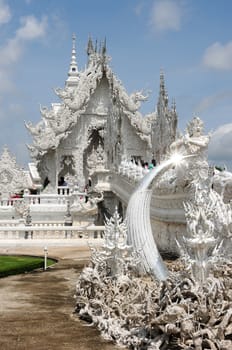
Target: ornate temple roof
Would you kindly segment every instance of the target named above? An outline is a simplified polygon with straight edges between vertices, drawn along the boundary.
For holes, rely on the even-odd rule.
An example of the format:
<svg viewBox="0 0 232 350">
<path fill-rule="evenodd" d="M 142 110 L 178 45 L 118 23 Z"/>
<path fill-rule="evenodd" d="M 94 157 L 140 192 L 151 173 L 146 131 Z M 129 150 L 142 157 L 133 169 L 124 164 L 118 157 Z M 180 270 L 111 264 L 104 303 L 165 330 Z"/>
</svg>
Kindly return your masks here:
<svg viewBox="0 0 232 350">
<path fill-rule="evenodd" d="M 117 78 L 109 66 L 110 57 L 106 54 L 106 43 L 100 44 L 100 47 L 94 46 L 91 38 L 89 38 L 87 49 L 88 61 L 87 67 L 82 71 L 78 71 L 76 59 L 75 36 L 73 36 L 73 41 L 71 61 L 67 80 L 63 89 L 59 88 L 54 90 L 61 100 L 61 103 L 52 105 L 50 109 L 44 107 L 40 109 L 42 119 L 37 125 L 33 126 L 30 122 L 25 124 L 33 138 L 33 145 L 28 145 L 32 158 L 37 159 L 41 158 L 50 149 L 56 149 L 62 139 L 67 137 L 81 115 L 85 113 L 91 97 L 103 79 L 107 79 L 112 106 L 117 106 L 120 113 L 126 116 L 129 120 L 136 134 L 147 143 L 149 148 L 151 148 L 151 134 L 152 124 L 156 118 L 156 111 L 144 117 L 139 111 L 142 102 L 149 98 L 142 91 L 133 93 L 129 96 L 122 84 Z"/>
</svg>

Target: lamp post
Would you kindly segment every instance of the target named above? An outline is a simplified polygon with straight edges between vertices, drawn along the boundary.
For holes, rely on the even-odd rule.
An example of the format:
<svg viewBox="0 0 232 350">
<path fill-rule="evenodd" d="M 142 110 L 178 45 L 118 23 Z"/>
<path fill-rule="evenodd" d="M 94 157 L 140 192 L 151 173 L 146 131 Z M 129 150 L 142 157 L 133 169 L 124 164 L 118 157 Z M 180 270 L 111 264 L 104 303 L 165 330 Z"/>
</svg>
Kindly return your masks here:
<svg viewBox="0 0 232 350">
<path fill-rule="evenodd" d="M 48 269 L 47 268 L 47 262 L 48 250 L 46 246 L 44 248 L 44 270 Z"/>
</svg>

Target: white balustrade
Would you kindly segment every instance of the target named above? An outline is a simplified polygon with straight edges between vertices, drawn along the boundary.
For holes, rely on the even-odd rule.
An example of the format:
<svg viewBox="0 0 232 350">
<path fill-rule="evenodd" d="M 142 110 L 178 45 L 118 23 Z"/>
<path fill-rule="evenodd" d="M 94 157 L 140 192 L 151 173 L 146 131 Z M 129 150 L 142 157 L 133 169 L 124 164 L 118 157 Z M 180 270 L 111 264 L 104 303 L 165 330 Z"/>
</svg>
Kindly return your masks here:
<svg viewBox="0 0 232 350">
<path fill-rule="evenodd" d="M 93 225 L 89 226 L 66 226 L 61 223 L 36 223 L 32 225 L 19 225 L 18 223 L 13 226 L 5 226 L 1 221 L 0 232 L 0 239 L 18 239 L 22 238 L 27 239 L 40 239 L 44 238 L 51 239 L 63 239 L 67 238 L 80 239 L 96 239 L 103 238 L 104 234 L 105 226 L 97 226 Z"/>
<path fill-rule="evenodd" d="M 57 189 L 57 194 L 59 195 L 63 195 L 67 196 L 70 195 L 70 188 L 67 186 L 58 186 Z"/>
<path fill-rule="evenodd" d="M 0 201 L 0 206 L 2 207 L 6 206 L 4 207 L 9 207 L 14 205 L 14 203 L 18 202 L 22 202 L 23 200 L 23 198 L 11 198 L 5 199 L 7 198 L 1 198 Z"/>
<path fill-rule="evenodd" d="M 59 186 L 57 190 L 58 192 L 53 194 L 49 194 L 43 193 L 34 195 L 25 193 L 23 197 L 24 198 L 0 198 L 0 206 L 3 207 L 11 207 L 15 205 L 17 203 L 22 202 L 25 200 L 26 203 L 30 205 L 49 204 L 53 204 L 64 205 L 67 203 L 67 199 L 73 198 L 77 201 L 84 201 L 87 194 L 87 193 L 83 192 L 75 191 L 75 193 L 67 186 Z"/>
</svg>

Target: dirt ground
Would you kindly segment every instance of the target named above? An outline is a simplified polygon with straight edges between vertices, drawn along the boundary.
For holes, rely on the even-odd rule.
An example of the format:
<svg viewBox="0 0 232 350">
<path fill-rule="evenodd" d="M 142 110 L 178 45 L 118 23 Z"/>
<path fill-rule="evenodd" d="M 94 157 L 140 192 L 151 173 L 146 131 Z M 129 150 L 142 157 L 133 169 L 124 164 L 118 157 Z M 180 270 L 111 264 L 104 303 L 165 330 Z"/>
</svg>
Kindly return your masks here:
<svg viewBox="0 0 232 350">
<path fill-rule="evenodd" d="M 73 314 L 75 306 L 75 285 L 79 274 L 84 264 L 88 261 L 89 253 L 88 249 L 82 247 L 76 248 L 68 247 L 64 248 L 49 248 L 51 257 L 59 257 L 59 262 L 45 271 L 35 271 L 31 273 L 0 279 L 0 350 L 95 350 L 99 349 L 104 350 L 108 350 L 119 349 L 114 345 L 105 341 L 101 337 L 96 329 L 79 320 L 77 316 Z M 5 253 L 9 254 L 16 253 L 28 254 L 30 249 L 30 254 L 41 255 L 41 249 L 33 248 L 33 252 L 30 248 L 7 249 L 2 250 L 0 247 L 0 254 Z"/>
</svg>

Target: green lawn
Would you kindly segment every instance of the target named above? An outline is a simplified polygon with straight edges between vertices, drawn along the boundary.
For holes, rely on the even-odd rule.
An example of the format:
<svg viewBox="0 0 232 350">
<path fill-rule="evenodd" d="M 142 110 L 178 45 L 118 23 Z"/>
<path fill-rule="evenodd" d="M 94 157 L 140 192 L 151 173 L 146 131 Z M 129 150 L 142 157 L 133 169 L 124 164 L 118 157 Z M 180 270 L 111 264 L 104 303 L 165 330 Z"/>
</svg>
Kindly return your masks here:
<svg viewBox="0 0 232 350">
<path fill-rule="evenodd" d="M 4 256 L 0 256 L 0 278 L 3 277 L 10 275 L 18 274 L 31 271 L 35 269 L 42 268 L 44 267 L 44 259 L 43 257 L 21 256 L 12 256 L 2 255 Z M 55 261 L 51 259 L 47 259 L 47 266 L 49 266 L 55 263 Z"/>
</svg>

